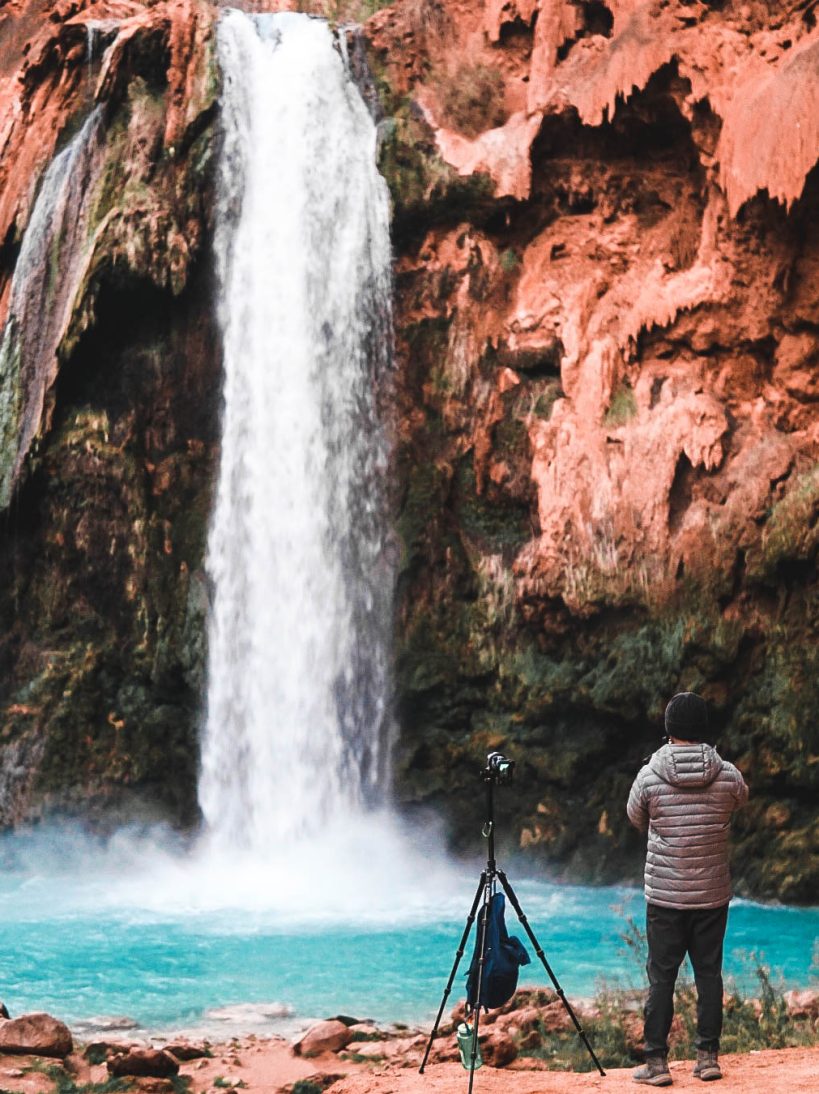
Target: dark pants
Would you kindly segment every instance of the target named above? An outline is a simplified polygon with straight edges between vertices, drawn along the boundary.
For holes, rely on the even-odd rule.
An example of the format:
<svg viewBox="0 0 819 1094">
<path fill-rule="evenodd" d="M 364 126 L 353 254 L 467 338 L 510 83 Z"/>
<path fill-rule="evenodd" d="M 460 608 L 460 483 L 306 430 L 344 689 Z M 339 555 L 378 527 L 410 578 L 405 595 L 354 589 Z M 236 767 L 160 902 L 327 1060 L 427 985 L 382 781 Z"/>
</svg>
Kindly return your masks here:
<svg viewBox="0 0 819 1094">
<path fill-rule="evenodd" d="M 722 966 L 723 944 L 727 921 L 728 905 L 713 909 L 671 909 L 648 903 L 647 908 L 648 974 L 649 990 L 644 1013 L 644 1037 L 646 1054 L 668 1054 L 668 1036 L 674 1012 L 673 995 L 678 972 L 687 952 L 693 966 L 697 996 L 697 1030 L 696 1045 L 698 1049 L 718 1050 L 722 1024 L 722 1001 L 723 997 Z"/>
</svg>

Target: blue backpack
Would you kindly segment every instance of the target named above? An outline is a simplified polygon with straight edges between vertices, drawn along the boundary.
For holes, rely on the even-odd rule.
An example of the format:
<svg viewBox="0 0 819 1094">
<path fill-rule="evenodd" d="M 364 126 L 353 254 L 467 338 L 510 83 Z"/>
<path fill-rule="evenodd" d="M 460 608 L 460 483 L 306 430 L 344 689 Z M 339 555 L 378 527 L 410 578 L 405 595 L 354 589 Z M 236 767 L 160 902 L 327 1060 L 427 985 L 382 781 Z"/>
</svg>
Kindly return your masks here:
<svg viewBox="0 0 819 1094">
<path fill-rule="evenodd" d="M 505 924 L 505 896 L 501 893 L 494 893 L 491 897 L 487 914 L 485 960 L 481 985 L 480 1000 L 476 999 L 478 979 L 480 950 L 480 916 L 477 924 L 475 948 L 467 975 L 466 991 L 468 1009 L 473 1012 L 479 1006 L 490 1009 L 499 1007 L 509 1000 L 516 990 L 520 965 L 530 964 L 530 957 L 519 939 L 508 934 Z"/>
</svg>

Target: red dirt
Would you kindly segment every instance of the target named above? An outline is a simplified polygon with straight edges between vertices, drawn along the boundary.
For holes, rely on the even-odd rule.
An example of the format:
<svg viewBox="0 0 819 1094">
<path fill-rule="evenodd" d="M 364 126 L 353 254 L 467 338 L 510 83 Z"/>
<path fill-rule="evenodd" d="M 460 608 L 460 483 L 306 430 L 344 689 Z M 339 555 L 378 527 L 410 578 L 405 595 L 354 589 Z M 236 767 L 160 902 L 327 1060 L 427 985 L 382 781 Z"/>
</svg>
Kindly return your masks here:
<svg viewBox="0 0 819 1094">
<path fill-rule="evenodd" d="M 214 1079 L 243 1081 L 248 1094 L 272 1092 L 301 1078 L 348 1072 L 329 1089 L 334 1094 L 466 1094 L 469 1075 L 457 1064 L 430 1064 L 422 1077 L 416 1069 L 389 1065 L 349 1064 L 329 1054 L 311 1061 L 294 1057 L 287 1043 L 277 1040 L 244 1041 L 209 1060 L 184 1065 L 183 1073 L 192 1077 L 194 1094 L 214 1091 Z M 819 1088 L 819 1048 L 806 1049 L 770 1050 L 721 1057 L 724 1077 L 719 1092 L 788 1092 L 792 1094 L 814 1094 Z M 618 1094 L 639 1089 L 632 1081 L 632 1069 L 610 1070 L 604 1078 L 595 1073 L 580 1074 L 540 1070 L 532 1060 L 532 1068 L 524 1070 L 519 1062 L 514 1069 L 497 1070 L 485 1066 L 475 1075 L 474 1094 L 582 1094 L 595 1090 Z M 692 1061 L 672 1061 L 670 1067 L 676 1089 L 703 1090 L 702 1083 L 691 1075 Z"/>
</svg>

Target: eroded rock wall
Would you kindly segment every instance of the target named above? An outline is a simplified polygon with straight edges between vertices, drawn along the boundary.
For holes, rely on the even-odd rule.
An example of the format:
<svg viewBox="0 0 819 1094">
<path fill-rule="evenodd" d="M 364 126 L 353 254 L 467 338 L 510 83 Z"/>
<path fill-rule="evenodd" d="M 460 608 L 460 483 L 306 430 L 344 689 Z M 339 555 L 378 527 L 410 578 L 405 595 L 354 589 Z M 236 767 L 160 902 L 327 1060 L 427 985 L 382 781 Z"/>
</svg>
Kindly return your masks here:
<svg viewBox="0 0 819 1094">
<path fill-rule="evenodd" d="M 186 825 L 196 821 L 197 728 L 203 694 L 204 622 L 207 606 L 203 559 L 218 428 L 220 362 L 213 318 L 209 260 L 210 172 L 216 89 L 211 4 L 182 0 L 172 3 L 16 3 L 1 11 L 0 164 L 0 308 L 19 347 L 3 356 L 3 511 L 0 533 L 0 642 L 2 726 L 1 823 L 10 824 L 46 813 L 129 819 L 165 817 Z M 41 273 L 20 270 L 47 168 L 90 118 L 98 120 L 84 160 L 82 187 L 46 225 Z M 15 324 L 13 311 L 21 297 L 37 301 L 42 313 Z M 22 274 L 43 279 L 34 292 L 21 292 Z"/>
<path fill-rule="evenodd" d="M 664 703 L 676 690 L 699 689 L 711 702 L 721 750 L 744 770 L 754 794 L 738 824 L 735 870 L 741 891 L 789 900 L 814 900 L 819 889 L 816 794 L 819 767 L 816 549 L 819 508 L 819 281 L 819 170 L 814 98 L 819 76 L 815 16 L 809 5 L 529 1 L 395 4 L 369 21 L 368 32 L 387 114 L 382 162 L 394 192 L 400 397 L 399 422 L 400 529 L 405 550 L 399 588 L 398 683 L 401 730 L 395 786 L 403 803 L 448 813 L 455 847 L 476 850 L 483 802 L 476 776 L 484 752 L 499 747 L 518 760 L 518 782 L 504 804 L 507 850 L 520 849 L 574 879 L 638 877 L 640 842 L 624 820 L 624 800 L 641 758 L 659 741 Z"/>
</svg>

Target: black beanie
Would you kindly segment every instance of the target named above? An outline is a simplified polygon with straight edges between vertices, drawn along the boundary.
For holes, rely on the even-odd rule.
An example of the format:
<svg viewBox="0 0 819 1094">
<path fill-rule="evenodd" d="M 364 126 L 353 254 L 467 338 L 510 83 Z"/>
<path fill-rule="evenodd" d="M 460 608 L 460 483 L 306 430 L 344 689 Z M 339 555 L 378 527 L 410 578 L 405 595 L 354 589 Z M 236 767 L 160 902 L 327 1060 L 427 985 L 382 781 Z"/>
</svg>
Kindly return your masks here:
<svg viewBox="0 0 819 1094">
<path fill-rule="evenodd" d="M 666 707 L 665 716 L 665 727 L 668 735 L 685 741 L 707 742 L 710 736 L 707 703 L 699 696 L 691 691 L 675 694 Z"/>
</svg>

